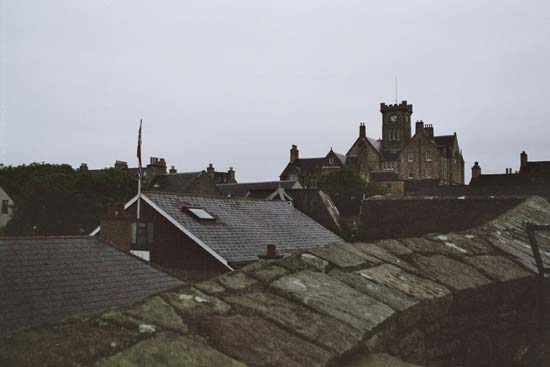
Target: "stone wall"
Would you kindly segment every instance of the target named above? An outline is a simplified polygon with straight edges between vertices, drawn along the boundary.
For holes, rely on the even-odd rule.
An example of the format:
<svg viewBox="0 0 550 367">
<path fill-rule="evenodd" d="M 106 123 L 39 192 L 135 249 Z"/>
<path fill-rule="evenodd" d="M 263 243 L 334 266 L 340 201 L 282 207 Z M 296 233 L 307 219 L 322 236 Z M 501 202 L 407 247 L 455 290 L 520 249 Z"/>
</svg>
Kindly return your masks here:
<svg viewBox="0 0 550 367">
<path fill-rule="evenodd" d="M 357 235 L 356 240 L 369 241 L 379 239 L 410 237 L 435 232 L 446 232 L 462 230 L 483 224 L 519 204 L 523 199 L 512 197 L 436 197 L 400 198 L 374 197 L 362 202 Z"/>
<path fill-rule="evenodd" d="M 411 366 L 389 355 L 413 363 L 426 366 L 532 366 L 530 324 L 533 309 L 532 292 L 535 286 L 535 269 L 523 222 L 550 223 L 550 204 L 543 199 L 532 198 L 483 226 L 461 232 L 371 243 L 340 243 L 276 260 L 261 261 L 214 279 L 162 293 L 132 306 L 80 317 L 22 332 L 7 339 L 0 339 L 0 366 L 37 366 L 93 365 L 102 367 L 117 366 L 323 366 L 364 367 L 387 366 Z M 547 267 L 550 263 L 550 256 L 546 253 L 542 256 Z M 550 236 L 540 239 L 549 242 Z"/>
</svg>

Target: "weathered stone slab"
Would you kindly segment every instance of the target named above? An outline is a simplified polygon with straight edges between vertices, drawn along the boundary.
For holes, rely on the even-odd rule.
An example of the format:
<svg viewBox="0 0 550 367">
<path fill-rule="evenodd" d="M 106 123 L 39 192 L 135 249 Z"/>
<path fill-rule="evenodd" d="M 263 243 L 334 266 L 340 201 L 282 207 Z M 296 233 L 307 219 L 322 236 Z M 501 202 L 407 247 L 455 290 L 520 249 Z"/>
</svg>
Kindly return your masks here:
<svg viewBox="0 0 550 367">
<path fill-rule="evenodd" d="M 363 251 L 362 251 L 355 246 L 355 244 L 347 243 L 340 243 L 335 246 L 337 246 L 363 259 L 364 259 L 366 264 L 371 266 L 374 265 L 378 265 L 382 263 L 382 261 L 378 258 L 371 255 Z"/>
<path fill-rule="evenodd" d="M 481 255 L 479 256 L 469 257 L 464 259 L 465 262 L 482 272 L 492 279 L 496 281 L 504 282 L 534 276 L 534 274 L 527 271 L 522 267 L 510 260 L 502 256 Z"/>
<path fill-rule="evenodd" d="M 289 271 L 282 267 L 274 265 L 265 265 L 264 267 L 260 267 L 256 269 L 251 270 L 248 274 L 252 277 L 262 282 L 266 283 L 270 283 L 274 280 L 279 278 L 285 275 L 289 274 Z"/>
<path fill-rule="evenodd" d="M 226 303 L 215 297 L 206 294 L 196 289 L 190 288 L 192 289 L 185 289 L 175 292 L 169 292 L 164 294 L 163 297 L 168 303 L 180 313 L 194 317 L 218 314 L 224 314 L 230 310 L 230 306 Z"/>
<path fill-rule="evenodd" d="M 352 268 L 362 266 L 367 264 L 367 260 L 362 257 L 348 251 L 341 247 L 331 245 L 317 248 L 306 251 L 312 254 L 325 260 L 336 266 L 343 268 Z"/>
<path fill-rule="evenodd" d="M 17 333 L 8 339 L 0 339 L 0 362 L 1 366 L 34 367 L 83 366 L 90 365 L 97 359 L 105 355 L 113 354 L 133 344 L 142 337 L 137 328 L 129 329 L 99 320 L 82 319 L 50 325 Z"/>
<path fill-rule="evenodd" d="M 379 241 L 376 241 L 375 244 L 380 247 L 397 256 L 401 256 L 408 255 L 413 253 L 413 251 L 402 244 L 399 241 L 395 240 L 383 240 Z"/>
<path fill-rule="evenodd" d="M 217 294 L 225 292 L 225 288 L 219 284 L 219 283 L 213 280 L 209 280 L 194 284 L 194 287 L 206 293 L 214 295 Z"/>
<path fill-rule="evenodd" d="M 246 365 L 227 356 L 208 346 L 184 336 L 166 335 L 160 335 L 141 342 L 122 352 L 111 357 L 105 358 L 99 361 L 95 366 L 100 367 L 179 367 L 183 366 L 190 367 L 207 367 L 216 366 L 239 367 L 246 367 Z"/>
<path fill-rule="evenodd" d="M 476 234 L 468 233 L 459 234 L 453 233 L 448 234 L 432 235 L 429 238 L 436 242 L 445 246 L 457 255 L 470 255 L 489 254 L 494 253 L 493 248 L 480 236 Z"/>
<path fill-rule="evenodd" d="M 199 325 L 201 332 L 208 336 L 208 340 L 218 350 L 225 354 L 252 366 L 286 366 L 290 367 L 315 366 L 325 366 L 330 359 L 334 357 L 334 354 L 287 332 L 274 324 L 261 318 L 237 315 L 228 317 L 222 316 L 211 317 L 200 320 Z"/>
<path fill-rule="evenodd" d="M 401 268 L 409 272 L 418 272 L 418 270 L 408 263 L 385 249 L 373 243 L 354 243 L 353 246 L 359 250 L 368 254 L 383 261 L 384 262 L 392 264 Z"/>
<path fill-rule="evenodd" d="M 180 332 L 186 332 L 187 328 L 180 316 L 174 311 L 174 309 L 159 296 L 154 296 L 138 304 L 125 309 L 120 308 L 107 312 L 102 315 L 101 319 L 127 325 L 134 324 L 139 330 L 139 326 L 144 324 L 162 328 L 163 329 L 176 329 Z"/>
<path fill-rule="evenodd" d="M 286 276 L 274 282 L 272 286 L 279 292 L 314 309 L 359 329 L 364 332 L 369 332 L 379 325 L 395 313 L 390 307 L 348 286 L 342 282 L 323 273 L 304 271 L 299 273 Z"/>
<path fill-rule="evenodd" d="M 327 261 L 325 266 L 316 261 L 310 261 L 312 257 L 319 258 L 313 255 L 305 253 L 294 253 L 278 261 L 277 265 L 282 267 L 292 273 L 302 271 L 304 270 L 321 271 L 325 272 L 330 266 Z M 321 259 L 319 260 L 325 261 Z M 311 256 L 304 256 L 309 255 Z"/>
<path fill-rule="evenodd" d="M 337 320 L 317 313 L 299 304 L 291 302 L 283 298 L 267 293 L 252 293 L 228 297 L 224 300 L 233 305 L 237 305 L 254 311 L 258 313 L 263 317 L 281 326 L 285 329 L 293 330 L 307 339 L 312 342 L 320 344 L 330 349 L 340 355 L 350 350 L 360 343 L 363 334 L 360 331 Z"/>
<path fill-rule="evenodd" d="M 402 244 L 411 250 L 416 253 L 425 254 L 446 254 L 455 255 L 458 253 L 456 249 L 446 246 L 442 243 L 438 243 L 425 238 L 418 237 L 420 238 L 412 238 L 398 239 Z"/>
<path fill-rule="evenodd" d="M 337 269 L 335 269 L 329 274 L 353 288 L 372 297 L 398 311 L 397 315 L 400 326 L 405 327 L 411 326 L 419 320 L 422 316 L 421 311 L 417 309 L 413 309 L 413 306 L 417 305 L 420 301 L 409 296 L 395 289 L 392 289 L 361 276 L 360 272 L 354 272 L 350 273 Z"/>
<path fill-rule="evenodd" d="M 409 362 L 423 364 L 425 359 L 425 342 L 424 335 L 420 330 L 415 329 L 406 335 L 394 344 L 390 346 L 390 352 Z"/>
<path fill-rule="evenodd" d="M 487 239 L 493 246 L 513 257 L 518 262 L 524 266 L 524 267 L 533 272 L 538 272 L 533 254 L 532 253 L 528 253 L 523 249 L 519 249 L 515 246 L 514 246 L 502 236 L 498 234 L 503 232 L 494 233 L 488 234 Z"/>
<path fill-rule="evenodd" d="M 228 289 L 237 290 L 242 290 L 251 287 L 256 284 L 258 284 L 256 280 L 248 276 L 242 272 L 232 272 L 223 275 L 217 278 L 218 282 Z"/>
<path fill-rule="evenodd" d="M 301 256 L 302 261 L 310 265 L 319 271 L 324 272 L 326 272 L 329 267 L 330 267 L 329 262 L 309 253 L 302 253 Z"/>
<path fill-rule="evenodd" d="M 409 273 L 404 272 L 402 269 L 390 264 L 384 264 L 373 268 L 362 270 L 358 272 L 362 276 L 381 284 L 389 288 L 395 289 L 416 299 L 423 301 L 422 308 L 424 317 L 431 320 L 440 317 L 448 312 L 452 299 L 452 295 L 450 291 L 444 287 L 430 280 L 421 278 Z"/>
<path fill-rule="evenodd" d="M 414 255 L 410 261 L 429 278 L 451 289 L 459 291 L 471 288 L 475 288 L 493 283 L 476 270 L 468 265 L 441 255 L 428 256 Z"/>
</svg>

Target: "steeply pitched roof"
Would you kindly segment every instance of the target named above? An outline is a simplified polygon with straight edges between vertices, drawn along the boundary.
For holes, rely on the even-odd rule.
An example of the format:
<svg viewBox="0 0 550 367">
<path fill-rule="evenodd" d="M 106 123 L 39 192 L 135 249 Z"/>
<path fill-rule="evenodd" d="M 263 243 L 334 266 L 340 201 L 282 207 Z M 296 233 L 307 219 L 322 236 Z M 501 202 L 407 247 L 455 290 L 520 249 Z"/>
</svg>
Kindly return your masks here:
<svg viewBox="0 0 550 367">
<path fill-rule="evenodd" d="M 95 237 L 77 237 L 0 238 L 0 315 L 0 335 L 7 335 L 18 329 L 30 327 L 46 322 L 62 319 L 77 313 L 97 311 L 108 307 L 133 303 L 153 294 L 182 284 L 179 280 L 152 267 L 136 257 L 118 250 Z"/>
<path fill-rule="evenodd" d="M 301 187 L 297 181 L 293 180 L 285 180 L 281 181 L 273 181 L 255 182 L 243 183 L 221 184 L 216 185 L 218 189 L 222 194 L 226 196 L 237 197 L 242 197 L 246 196 L 249 192 L 253 191 L 264 190 L 274 191 L 280 187 L 284 189 L 289 189 L 296 188 L 297 184 L 300 188 Z"/>
<path fill-rule="evenodd" d="M 187 192 L 193 183 L 203 172 L 199 171 L 200 172 L 185 172 L 173 174 L 157 176 L 152 183 L 153 189 L 155 190 L 173 192 Z"/>
<path fill-rule="evenodd" d="M 312 248 L 341 240 L 340 238 L 285 202 L 260 200 L 211 197 L 152 192 L 148 192 L 143 195 L 165 213 L 201 241 L 209 248 L 228 262 L 243 262 L 257 260 L 258 255 L 264 253 L 268 244 L 275 244 L 281 253 L 288 253 L 294 250 Z M 200 221 L 181 209 L 186 206 L 202 208 L 215 217 L 215 221 Z"/>
<path fill-rule="evenodd" d="M 455 135 L 443 135 L 441 136 L 434 136 L 433 139 L 436 144 L 436 145 L 441 146 L 452 147 L 455 141 Z"/>
<path fill-rule="evenodd" d="M 379 152 L 381 151 L 382 146 L 382 142 L 381 140 L 377 140 L 369 137 L 367 137 L 367 139 L 375 149 Z"/>
</svg>

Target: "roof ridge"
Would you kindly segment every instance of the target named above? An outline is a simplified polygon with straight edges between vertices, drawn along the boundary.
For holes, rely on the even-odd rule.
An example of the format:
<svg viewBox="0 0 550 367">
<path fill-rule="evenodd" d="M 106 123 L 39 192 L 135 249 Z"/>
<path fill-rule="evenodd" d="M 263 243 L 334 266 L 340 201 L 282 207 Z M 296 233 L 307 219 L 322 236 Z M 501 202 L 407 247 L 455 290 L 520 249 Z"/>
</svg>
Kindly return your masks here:
<svg viewBox="0 0 550 367">
<path fill-rule="evenodd" d="M 272 180 L 268 181 L 256 181 L 252 182 L 232 183 L 223 183 L 217 184 L 217 186 L 221 186 L 238 185 L 256 184 L 271 183 L 276 183 L 297 182 L 297 180 Z"/>
<path fill-rule="evenodd" d="M 267 200 L 259 198 L 239 197 L 230 197 L 222 195 L 195 194 L 187 193 L 172 192 L 158 191 L 144 191 L 141 195 L 145 195 L 149 193 L 156 194 L 162 194 L 178 196 L 196 197 L 214 199 L 236 201 L 240 200 L 245 201 L 255 201 L 264 202 L 279 203 L 277 202 L 285 203 L 285 205 L 289 205 L 285 202 Z"/>
<path fill-rule="evenodd" d="M 86 235 L 54 235 L 26 236 L 1 236 L 0 234 L 0 240 L 11 240 L 18 239 L 25 240 L 34 239 L 38 240 L 51 239 L 88 239 L 92 236 Z"/>
</svg>

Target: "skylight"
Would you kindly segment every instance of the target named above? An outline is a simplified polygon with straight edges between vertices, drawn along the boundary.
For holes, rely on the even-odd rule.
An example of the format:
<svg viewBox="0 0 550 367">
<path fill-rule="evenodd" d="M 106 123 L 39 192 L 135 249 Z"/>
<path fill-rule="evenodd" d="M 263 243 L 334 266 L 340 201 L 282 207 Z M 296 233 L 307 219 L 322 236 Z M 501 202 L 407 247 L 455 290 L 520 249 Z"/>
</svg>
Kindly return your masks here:
<svg viewBox="0 0 550 367">
<path fill-rule="evenodd" d="M 213 220 L 215 219 L 212 215 L 205 210 L 200 208 L 188 208 L 189 211 L 196 217 L 200 219 Z"/>
</svg>

